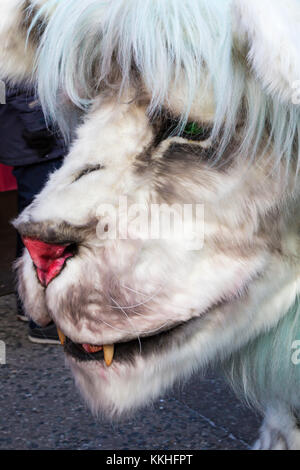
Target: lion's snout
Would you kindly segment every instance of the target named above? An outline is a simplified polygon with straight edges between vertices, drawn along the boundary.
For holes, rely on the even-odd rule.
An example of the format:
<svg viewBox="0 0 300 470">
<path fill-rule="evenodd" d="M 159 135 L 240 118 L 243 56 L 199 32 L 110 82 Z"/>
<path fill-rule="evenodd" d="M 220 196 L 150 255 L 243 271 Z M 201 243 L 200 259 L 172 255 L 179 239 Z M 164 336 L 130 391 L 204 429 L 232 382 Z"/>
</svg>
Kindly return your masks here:
<svg viewBox="0 0 300 470">
<path fill-rule="evenodd" d="M 36 270 L 39 281 L 45 288 L 56 277 L 58 276 L 64 267 L 67 260 L 75 255 L 75 245 L 71 243 L 63 244 L 58 244 L 48 243 L 41 240 L 27 237 L 23 237 L 23 241 L 31 257 Z"/>
</svg>

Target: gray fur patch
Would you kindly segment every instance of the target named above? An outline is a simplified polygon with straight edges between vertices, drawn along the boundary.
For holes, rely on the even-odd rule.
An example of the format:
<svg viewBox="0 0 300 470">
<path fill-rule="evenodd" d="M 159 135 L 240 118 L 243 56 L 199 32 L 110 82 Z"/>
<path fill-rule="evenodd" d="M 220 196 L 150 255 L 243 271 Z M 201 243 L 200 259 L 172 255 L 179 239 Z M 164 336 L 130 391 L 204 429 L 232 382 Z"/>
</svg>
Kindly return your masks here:
<svg viewBox="0 0 300 470">
<path fill-rule="evenodd" d="M 96 220 L 91 220 L 86 225 L 74 226 L 64 221 L 58 223 L 53 221 L 39 222 L 34 222 L 18 223 L 18 221 L 13 222 L 13 224 L 22 237 L 27 237 L 41 240 L 47 243 L 80 243 L 86 241 L 90 235 L 95 233 L 97 222 Z"/>
</svg>

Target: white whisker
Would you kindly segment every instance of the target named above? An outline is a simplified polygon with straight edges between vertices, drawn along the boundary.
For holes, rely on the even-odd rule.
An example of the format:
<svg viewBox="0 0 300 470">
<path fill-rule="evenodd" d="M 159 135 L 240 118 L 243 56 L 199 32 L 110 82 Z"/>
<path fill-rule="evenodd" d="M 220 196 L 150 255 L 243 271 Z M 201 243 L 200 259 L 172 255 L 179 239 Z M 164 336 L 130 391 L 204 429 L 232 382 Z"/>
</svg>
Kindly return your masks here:
<svg viewBox="0 0 300 470">
<path fill-rule="evenodd" d="M 122 306 L 121 308 L 125 309 L 129 309 L 138 307 L 144 305 L 152 300 L 157 296 L 159 292 L 156 292 L 151 296 L 147 298 L 144 302 L 140 302 L 140 303 L 128 306 Z M 117 307 L 111 307 L 114 308 L 119 308 Z"/>
<path fill-rule="evenodd" d="M 110 296 L 111 300 L 118 306 L 119 306 L 119 307 L 124 314 L 129 323 L 132 324 L 132 323 L 125 311 L 124 311 L 122 307 L 120 307 L 118 303 Z M 135 329 L 134 327 L 133 330 L 134 330 L 136 334 L 137 333 L 137 338 L 139 343 L 140 355 L 142 351 L 141 342 L 139 336 L 139 335 L 136 330 Z"/>
</svg>

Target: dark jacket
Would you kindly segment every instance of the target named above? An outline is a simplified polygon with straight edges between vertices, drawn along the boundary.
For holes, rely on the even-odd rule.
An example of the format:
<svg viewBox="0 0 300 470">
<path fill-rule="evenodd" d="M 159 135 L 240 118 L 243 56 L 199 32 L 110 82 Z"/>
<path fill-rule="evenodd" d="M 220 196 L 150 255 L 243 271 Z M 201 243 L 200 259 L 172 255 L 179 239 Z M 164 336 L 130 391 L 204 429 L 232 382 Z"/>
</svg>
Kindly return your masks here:
<svg viewBox="0 0 300 470">
<path fill-rule="evenodd" d="M 12 166 L 25 166 L 31 164 L 62 157 L 66 154 L 66 149 L 62 137 L 47 128 L 42 110 L 32 91 L 9 88 L 6 93 L 6 104 L 0 105 L 0 163 Z"/>
</svg>

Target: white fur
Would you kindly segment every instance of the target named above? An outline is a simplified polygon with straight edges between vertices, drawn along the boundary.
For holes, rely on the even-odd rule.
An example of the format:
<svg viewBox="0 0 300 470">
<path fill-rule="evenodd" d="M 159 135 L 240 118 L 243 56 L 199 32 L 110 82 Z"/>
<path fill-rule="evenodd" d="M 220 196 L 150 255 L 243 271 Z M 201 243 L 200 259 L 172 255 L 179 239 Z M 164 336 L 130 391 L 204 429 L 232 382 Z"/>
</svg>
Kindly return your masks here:
<svg viewBox="0 0 300 470">
<path fill-rule="evenodd" d="M 24 3 L 24 0 L 2 0 L 0 6 L 0 41 L 1 45 L 0 52 L 0 78 L 6 80 L 11 80 L 15 82 L 26 80 L 32 73 L 34 57 L 34 51 L 29 47 L 25 55 L 25 43 L 26 39 L 24 33 L 20 32 L 20 14 L 21 8 Z"/>
<path fill-rule="evenodd" d="M 280 206 L 286 196 L 285 181 L 268 175 L 268 165 L 253 166 L 246 171 L 238 165 L 225 174 L 205 166 L 199 171 L 204 180 L 209 179 L 211 185 L 188 185 L 191 197 L 205 204 L 205 240 L 203 249 L 194 253 L 186 250 L 185 241 L 164 243 L 159 241 L 123 240 L 100 242 L 94 234 L 87 240 L 76 259 L 70 261 L 60 276 L 49 285 L 46 292 L 47 307 L 53 319 L 64 333 L 78 343 L 106 344 L 124 341 L 169 327 L 180 321 L 198 318 L 194 333 L 187 343 L 150 357 L 138 356 L 134 365 L 113 363 L 110 369 L 100 364 L 80 364 L 73 360 L 69 361 L 78 385 L 94 411 L 120 414 L 153 399 L 178 379 L 186 377 L 213 360 L 225 358 L 260 333 L 276 325 L 292 304 L 300 290 L 300 273 L 298 265 L 294 266 L 292 260 L 295 252 L 299 252 L 298 225 L 290 223 L 287 231 L 284 213 L 277 228 L 281 227 L 281 245 L 289 262 L 285 263 L 276 252 L 271 253 L 259 238 L 259 228 L 264 215 Z M 79 130 L 79 136 L 61 169 L 52 175 L 47 185 L 31 207 L 19 217 L 18 223 L 33 222 L 64 221 L 81 226 L 98 217 L 98 208 L 101 203 L 117 204 L 119 195 L 127 195 L 132 203 L 139 201 L 159 201 L 150 181 L 141 179 L 131 171 L 136 157 L 152 139 L 152 132 L 145 117 L 145 108 L 126 104 L 115 109 L 114 104 L 100 100 Z M 95 291 L 103 291 L 103 280 L 113 275 L 135 293 L 128 304 L 135 305 L 147 299 L 143 315 L 136 315 L 130 309 L 125 311 L 130 317 L 116 309 L 107 314 L 108 304 L 86 304 L 86 312 L 94 318 L 88 321 L 83 314 L 76 322 L 57 307 L 64 299 L 65 293 L 74 290 L 74 280 L 92 279 Z M 85 163 L 101 163 L 105 168 L 89 175 L 74 183 L 75 176 Z M 226 244 L 237 249 L 244 244 L 252 246 L 251 254 L 226 253 Z M 40 294 L 33 287 L 24 298 L 31 305 Z M 206 313 L 209 308 L 225 297 L 229 302 Z M 257 180 L 261 182 L 260 190 L 253 193 Z M 164 151 L 176 138 L 164 142 Z M 156 160 L 162 159 L 161 148 L 155 155 Z M 214 240 L 218 238 L 222 241 L 217 250 Z M 244 286 L 247 286 L 247 302 L 244 297 Z M 28 258 L 26 268 L 33 270 Z"/>
<path fill-rule="evenodd" d="M 82 366 L 73 360 L 69 361 L 78 385 L 91 408 L 97 413 L 112 413 L 117 415 L 129 411 L 154 399 L 168 388 L 177 380 L 182 380 L 190 376 L 192 372 L 203 368 L 214 360 L 224 357 L 230 352 L 237 350 L 259 331 L 269 328 L 276 323 L 293 300 L 297 291 L 300 292 L 300 275 L 296 284 L 288 286 L 273 297 L 271 302 L 264 303 L 264 296 L 266 295 L 265 284 L 259 283 L 254 283 L 251 290 L 252 300 L 252 308 L 248 305 L 243 309 L 243 301 L 238 301 L 223 309 L 217 309 L 199 322 L 193 336 L 188 343 L 179 348 L 175 347 L 166 354 L 155 355 L 145 360 L 140 356 L 134 365 L 120 366 L 116 364 L 109 369 L 104 366 L 90 364 Z M 284 276 L 268 286 L 271 296 L 278 289 L 284 278 Z M 275 265 L 270 275 L 273 279 L 278 273 L 279 266 Z M 89 384 L 87 385 L 85 374 L 89 374 Z"/>
<path fill-rule="evenodd" d="M 23 9 L 25 4 L 25 0 L 1 0 L 0 5 L 0 42 L 1 46 L 0 51 L 0 79 L 13 83 L 34 83 L 34 64 L 36 52 L 35 47 L 27 39 L 26 30 L 20 26 L 24 20 Z M 32 7 L 40 8 L 45 4 L 47 0 L 33 0 L 30 2 Z"/>
<path fill-rule="evenodd" d="M 300 431 L 296 424 L 295 419 L 290 410 L 289 407 L 281 403 L 278 403 L 274 406 L 270 406 L 266 411 L 265 419 L 260 431 L 260 437 L 254 445 L 254 450 L 300 450 Z"/>
<path fill-rule="evenodd" d="M 233 9 L 235 17 L 236 33 L 239 38 L 243 37 L 249 44 L 248 58 L 257 76 L 262 82 L 266 90 L 274 96 L 279 96 L 281 100 L 288 104 L 292 102 L 295 91 L 294 83 L 300 80 L 300 58 L 299 49 L 300 27 L 300 0 L 234 0 Z"/>
</svg>

